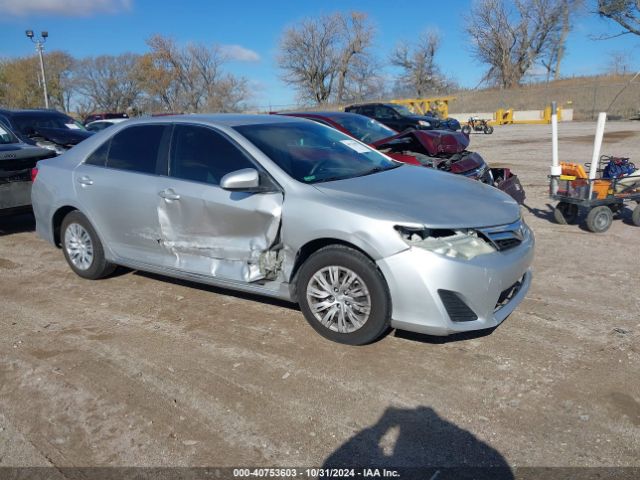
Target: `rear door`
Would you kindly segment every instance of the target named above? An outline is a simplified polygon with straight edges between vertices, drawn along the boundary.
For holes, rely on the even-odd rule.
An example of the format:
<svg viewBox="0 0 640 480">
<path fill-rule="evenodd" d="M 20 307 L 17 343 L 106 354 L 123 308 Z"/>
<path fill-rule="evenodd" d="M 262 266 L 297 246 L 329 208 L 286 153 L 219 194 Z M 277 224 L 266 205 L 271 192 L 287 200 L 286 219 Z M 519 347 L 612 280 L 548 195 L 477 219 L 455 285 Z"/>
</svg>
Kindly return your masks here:
<svg viewBox="0 0 640 480">
<path fill-rule="evenodd" d="M 283 198 L 282 192 L 275 188 L 268 192 L 255 193 L 226 191 L 219 186 L 221 178 L 228 173 L 245 168 L 255 168 L 261 173 L 261 180 L 273 185 L 258 163 L 231 139 L 222 132 L 205 126 L 179 124 L 174 127 L 169 158 L 169 177 L 164 180 L 163 191 L 165 195 L 158 208 L 163 248 L 165 252 L 165 263 L 167 267 L 228 280 L 247 282 L 268 278 L 273 274 L 277 260 L 270 248 L 278 242 Z"/>
<path fill-rule="evenodd" d="M 74 170 L 74 185 L 83 210 L 97 229 L 102 241 L 120 258 L 152 265 L 161 265 L 163 260 L 163 250 L 159 243 L 161 238 L 158 214 L 159 195 L 166 172 L 166 160 L 171 127 L 165 124 L 133 125 L 120 131 L 97 149 L 87 159 Z"/>
</svg>

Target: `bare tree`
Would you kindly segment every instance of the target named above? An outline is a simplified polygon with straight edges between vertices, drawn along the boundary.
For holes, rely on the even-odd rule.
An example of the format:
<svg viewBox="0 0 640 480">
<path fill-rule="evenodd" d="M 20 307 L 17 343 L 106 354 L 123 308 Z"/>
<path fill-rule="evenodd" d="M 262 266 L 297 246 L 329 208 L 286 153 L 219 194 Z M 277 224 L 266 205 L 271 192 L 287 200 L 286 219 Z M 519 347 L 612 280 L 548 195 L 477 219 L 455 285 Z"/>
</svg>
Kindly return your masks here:
<svg viewBox="0 0 640 480">
<path fill-rule="evenodd" d="M 598 0 L 598 14 L 602 17 L 611 19 L 620 25 L 625 30 L 615 35 L 607 37 L 609 38 L 632 33 L 640 36 L 640 0 Z"/>
<path fill-rule="evenodd" d="M 630 56 L 627 52 L 621 51 L 614 51 L 609 53 L 609 61 L 607 67 L 607 73 L 615 75 L 624 75 L 631 72 L 631 60 Z"/>
<path fill-rule="evenodd" d="M 553 80 L 559 80 L 561 73 L 561 64 L 564 57 L 567 37 L 572 28 L 572 18 L 576 16 L 582 10 L 583 4 L 583 0 L 559 0 L 561 5 L 562 13 L 562 20 L 560 26 L 552 31 L 547 49 L 541 56 L 542 57 L 540 62 L 547 71 L 547 83 L 553 74 Z"/>
<path fill-rule="evenodd" d="M 565 11 L 565 0 L 516 0 L 509 2 L 502 0 L 486 0 L 475 4 L 466 20 L 466 30 L 472 41 L 472 51 L 478 60 L 489 66 L 484 79 L 505 88 L 510 88 L 518 85 L 531 67 L 548 50 L 562 28 L 563 15 Z"/>
<path fill-rule="evenodd" d="M 318 104 L 326 103 L 331 99 L 341 102 L 345 100 L 350 89 L 349 83 L 354 65 L 368 60 L 368 51 L 373 39 L 373 29 L 364 13 L 352 12 L 346 15 L 338 13 L 304 20 L 297 25 L 286 29 L 280 43 L 279 66 L 283 71 L 283 78 L 285 82 L 295 87 L 301 100 L 310 100 Z"/>
<path fill-rule="evenodd" d="M 94 57 L 88 57 L 78 62 L 74 80 L 78 93 L 84 97 L 82 101 L 85 107 L 90 105 L 94 108 L 106 111 L 123 111 L 133 107 L 141 92 L 141 86 L 136 73 L 139 58 L 136 54 L 127 53 L 116 56 L 106 55 Z"/>
<path fill-rule="evenodd" d="M 418 41 L 413 47 L 405 42 L 398 45 L 392 54 L 390 59 L 392 64 L 401 68 L 403 72 L 400 78 L 400 83 L 420 98 L 430 91 L 433 92 L 439 89 L 443 82 L 437 66 L 435 62 L 435 58 L 440 42 L 439 35 L 434 31 L 426 31 L 419 37 Z"/>
<path fill-rule="evenodd" d="M 139 64 L 138 75 L 146 93 L 170 111 L 179 111 L 196 112 L 205 110 L 234 111 L 240 109 L 241 103 L 249 97 L 245 79 L 223 72 L 223 66 L 227 59 L 218 46 L 208 47 L 201 44 L 190 44 L 185 47 L 179 47 L 173 39 L 157 35 L 150 38 L 147 42 L 151 48 L 151 52 L 143 56 Z"/>
<path fill-rule="evenodd" d="M 365 13 L 357 12 L 352 12 L 348 15 L 343 15 L 339 16 L 340 23 L 343 40 L 338 66 L 338 82 L 336 94 L 336 100 L 339 102 L 345 101 L 348 87 L 349 76 L 356 63 L 362 74 L 362 67 L 366 65 L 370 59 L 366 55 L 367 48 L 371 45 L 374 34 L 374 30 Z"/>
</svg>

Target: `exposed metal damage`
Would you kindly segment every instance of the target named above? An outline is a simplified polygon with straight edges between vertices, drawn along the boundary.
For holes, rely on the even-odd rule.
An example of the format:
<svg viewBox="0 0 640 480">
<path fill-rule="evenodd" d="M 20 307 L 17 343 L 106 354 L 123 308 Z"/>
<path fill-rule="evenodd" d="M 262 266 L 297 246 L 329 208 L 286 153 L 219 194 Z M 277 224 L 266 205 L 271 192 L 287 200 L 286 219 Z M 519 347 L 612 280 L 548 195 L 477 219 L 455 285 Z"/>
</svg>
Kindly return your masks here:
<svg viewBox="0 0 640 480">
<path fill-rule="evenodd" d="M 160 244 L 170 251 L 174 258 L 172 267 L 221 278 L 246 282 L 275 279 L 281 270 L 283 261 L 283 245 L 280 241 L 283 196 L 279 193 L 257 195 L 245 194 L 232 194 L 237 196 L 238 207 L 223 211 L 204 200 L 196 198 L 183 198 L 178 202 L 160 201 L 158 205 L 158 215 L 160 227 Z"/>
</svg>

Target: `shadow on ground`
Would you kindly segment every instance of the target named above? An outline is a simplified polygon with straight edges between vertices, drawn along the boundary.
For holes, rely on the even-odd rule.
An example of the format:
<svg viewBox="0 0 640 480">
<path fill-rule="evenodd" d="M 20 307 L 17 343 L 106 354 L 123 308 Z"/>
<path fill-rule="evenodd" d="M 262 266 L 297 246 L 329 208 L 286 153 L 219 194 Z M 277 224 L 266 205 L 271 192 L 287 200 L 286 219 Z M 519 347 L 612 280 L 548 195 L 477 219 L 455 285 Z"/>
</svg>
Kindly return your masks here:
<svg viewBox="0 0 640 480">
<path fill-rule="evenodd" d="M 530 213 L 536 217 L 552 222 L 555 222 L 554 217 L 554 207 L 550 204 L 546 204 L 547 209 L 543 209 L 535 208 L 528 206 L 525 202 L 521 205 L 526 208 L 528 211 Z"/>
<path fill-rule="evenodd" d="M 490 479 L 513 479 L 514 475 L 505 458 L 495 449 L 477 438 L 471 433 L 440 417 L 433 409 L 421 406 L 414 409 L 408 409 L 391 407 L 387 408 L 376 424 L 357 433 L 326 458 L 323 468 L 396 468 L 401 470 L 402 478 L 423 478 Z"/>
<path fill-rule="evenodd" d="M 144 277 L 190 288 L 222 295 L 232 296 L 238 298 L 290 309 L 300 311 L 297 304 L 274 298 L 220 287 L 175 278 L 148 272 L 140 271 L 134 271 L 134 274 Z"/>
<path fill-rule="evenodd" d="M 23 214 L 0 216 L 0 236 L 4 236 L 19 233 L 34 231 L 35 229 L 35 219 L 32 213 Z"/>
</svg>

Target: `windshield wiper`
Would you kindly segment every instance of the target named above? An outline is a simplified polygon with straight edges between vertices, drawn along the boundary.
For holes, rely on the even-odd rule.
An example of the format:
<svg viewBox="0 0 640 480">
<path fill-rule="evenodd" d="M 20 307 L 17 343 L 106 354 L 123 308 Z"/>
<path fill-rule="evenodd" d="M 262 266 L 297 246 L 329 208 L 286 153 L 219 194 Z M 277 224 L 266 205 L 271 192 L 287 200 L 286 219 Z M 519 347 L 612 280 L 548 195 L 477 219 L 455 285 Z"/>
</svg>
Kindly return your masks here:
<svg viewBox="0 0 640 480">
<path fill-rule="evenodd" d="M 376 173 L 393 169 L 394 169 L 399 167 L 403 165 L 400 162 L 399 164 L 388 166 L 390 167 L 376 167 L 369 170 L 359 175 L 357 175 L 358 177 L 363 176 L 364 176 Z"/>
</svg>

